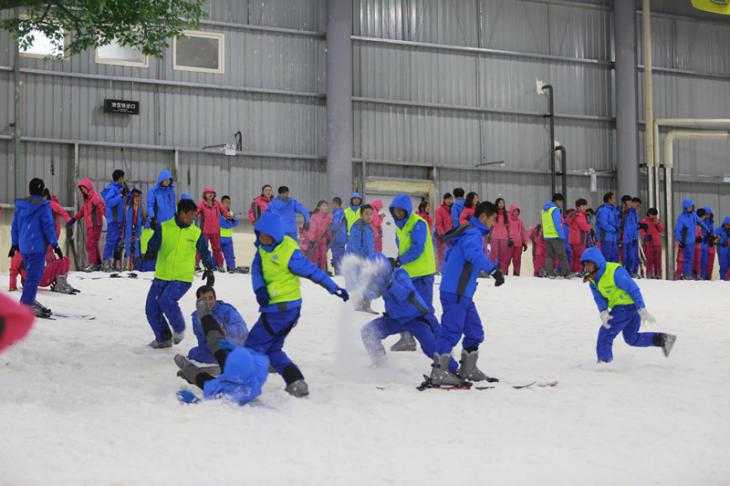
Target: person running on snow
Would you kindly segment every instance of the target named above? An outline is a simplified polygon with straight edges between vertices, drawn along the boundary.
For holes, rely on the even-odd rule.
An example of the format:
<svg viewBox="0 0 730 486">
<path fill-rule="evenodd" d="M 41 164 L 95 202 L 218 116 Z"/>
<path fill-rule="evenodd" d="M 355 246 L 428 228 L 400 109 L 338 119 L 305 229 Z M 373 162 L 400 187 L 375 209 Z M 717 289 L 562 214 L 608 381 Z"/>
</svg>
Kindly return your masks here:
<svg viewBox="0 0 730 486">
<path fill-rule="evenodd" d="M 457 228 L 460 224 L 460 219 L 462 211 L 463 211 L 465 202 L 464 197 L 465 193 L 464 189 L 460 188 L 454 188 L 453 193 L 454 201 L 450 209 L 450 211 L 452 222 L 452 227 Z"/>
<path fill-rule="evenodd" d="M 285 234 L 297 242 L 299 241 L 298 232 L 298 228 L 296 220 L 296 213 L 302 214 L 304 220 L 303 231 L 309 231 L 310 221 L 310 211 L 295 199 L 289 196 L 289 189 L 286 185 L 278 188 L 278 196 L 269 203 L 266 211 L 274 214 L 278 216 L 284 226 Z"/>
<path fill-rule="evenodd" d="M 254 225 L 266 210 L 273 197 L 273 187 L 267 184 L 262 187 L 261 194 L 253 200 L 248 212 L 248 220 Z"/>
<path fill-rule="evenodd" d="M 505 281 L 503 274 L 485 253 L 484 239 L 494 225 L 497 214 L 497 207 L 490 202 L 482 202 L 477 207 L 475 213 L 465 225 L 453 231 L 447 236 L 452 246 L 447 252 L 440 288 L 440 298 L 443 310 L 441 321 L 441 331 L 437 336 L 430 379 L 432 384 L 438 386 L 458 386 L 466 380 L 473 381 L 482 381 L 489 378 L 477 366 L 479 345 L 484 341 L 484 332 L 481 320 L 473 300 L 477 285 L 477 278 L 482 271 L 491 275 L 495 281 L 495 286 L 501 286 Z M 451 352 L 463 335 L 461 365 L 456 374 L 450 371 Z"/>
<path fill-rule="evenodd" d="M 721 226 L 718 227 L 715 232 L 716 238 L 716 243 L 718 250 L 718 256 L 720 276 L 720 280 L 730 280 L 730 217 L 725 217 Z"/>
<path fill-rule="evenodd" d="M 342 201 L 340 197 L 333 197 L 331 202 L 332 210 L 332 234 L 330 237 L 330 242 L 332 254 L 332 262 L 335 275 L 341 275 L 342 271 L 341 266 L 341 262 L 344 255 L 347 242 L 348 230 L 344 211 L 342 208 Z"/>
<path fill-rule="evenodd" d="M 135 187 L 130 193 L 130 203 L 128 206 L 125 219 L 124 234 L 124 253 L 127 260 L 126 268 L 130 271 L 137 269 L 140 270 L 142 266 L 141 240 L 143 229 L 143 220 L 141 202 L 141 191 Z"/>
<path fill-rule="evenodd" d="M 600 244 L 600 248 L 607 261 L 612 262 L 618 262 L 618 243 L 620 227 L 620 210 L 615 206 L 616 202 L 614 193 L 610 192 L 605 194 L 603 198 L 604 204 L 597 209 L 596 216 L 596 227 Z"/>
<path fill-rule="evenodd" d="M 640 234 L 643 244 L 643 249 L 646 259 L 646 272 L 647 278 L 661 279 L 662 273 L 662 252 L 661 235 L 664 231 L 663 225 L 660 219 L 656 208 L 650 208 L 647 212 L 647 216 L 640 221 Z"/>
<path fill-rule="evenodd" d="M 383 231 L 382 227 L 385 215 L 382 212 L 384 206 L 380 199 L 376 199 L 372 201 L 371 205 L 373 209 L 373 216 L 370 224 L 374 232 L 375 240 L 375 252 L 382 252 L 383 244 Z"/>
<path fill-rule="evenodd" d="M 203 285 L 196 290 L 196 299 L 202 299 L 206 301 L 208 310 L 220 325 L 226 339 L 234 345 L 239 347 L 244 345 L 249 333 L 247 326 L 243 318 L 234 306 L 217 299 L 215 289 L 211 286 Z M 192 314 L 192 325 L 193 331 L 198 341 L 198 345 L 189 350 L 187 358 L 203 363 L 216 363 L 216 358 L 208 346 L 197 309 Z"/>
<path fill-rule="evenodd" d="M 327 272 L 328 267 L 327 256 L 328 241 L 331 235 L 332 225 L 332 216 L 329 212 L 329 206 L 325 200 L 320 200 L 315 211 L 311 217 L 310 229 L 307 235 L 308 245 L 307 255 L 310 261 L 323 271 Z"/>
<path fill-rule="evenodd" d="M 398 250 L 397 262 L 410 276 L 416 289 L 427 305 L 430 313 L 433 313 L 433 293 L 435 268 L 435 255 L 432 238 L 427 223 L 424 219 L 413 212 L 411 198 L 405 194 L 399 194 L 393 200 L 389 208 L 396 227 L 396 243 Z M 415 351 L 416 345 L 414 338 L 410 333 L 403 333 L 400 340 L 391 347 L 391 351 Z"/>
<path fill-rule="evenodd" d="M 107 229 L 106 234 L 106 240 L 102 255 L 103 265 L 103 270 L 110 273 L 113 269 L 114 255 L 122 237 L 122 230 L 126 207 L 127 197 L 129 193 L 126 183 L 125 175 L 124 171 L 118 169 L 113 172 L 112 177 L 113 181 L 105 188 L 101 191 L 101 197 L 103 198 L 106 210 Z"/>
<path fill-rule="evenodd" d="M 447 248 L 445 234 L 453 228 L 453 222 L 451 218 L 451 207 L 454 202 L 453 196 L 449 193 L 445 193 L 443 197 L 441 205 L 436 209 L 435 222 L 436 226 L 435 229 L 436 249 L 437 269 L 440 273 L 442 267 L 445 253 Z"/>
<path fill-rule="evenodd" d="M 84 271 L 88 272 L 102 270 L 102 264 L 101 255 L 99 251 L 99 243 L 103 227 L 103 220 L 105 212 L 105 205 L 102 198 L 93 188 L 92 181 L 88 178 L 84 178 L 79 183 L 78 187 L 83 196 L 83 204 L 80 210 L 71 219 L 67 224 L 68 232 L 72 231 L 72 227 L 79 218 L 83 217 L 86 231 L 86 242 L 85 246 L 87 253 L 87 258 L 88 266 Z"/>
<path fill-rule="evenodd" d="M 386 358 L 386 352 L 381 341 L 392 335 L 408 331 L 417 339 L 423 352 L 431 360 L 435 352 L 435 337 L 440 333 L 440 325 L 416 290 L 407 272 L 395 265 L 395 259 L 389 259 L 381 253 L 374 253 L 369 259 L 377 265 L 377 270 L 369 283 L 366 296 L 370 301 L 382 296 L 385 306 L 384 315 L 367 323 L 361 330 L 362 341 L 374 366 L 382 365 Z M 457 372 L 458 364 L 452 359 L 449 364 L 449 370 L 453 373 Z"/>
<path fill-rule="evenodd" d="M 231 197 L 225 194 L 221 199 L 221 203 L 226 212 L 226 216 L 219 216 L 220 234 L 221 246 L 228 273 L 234 273 L 237 271 L 233 240 L 233 228 L 238 227 L 238 221 L 235 217 L 234 212 L 231 208 Z"/>
<path fill-rule="evenodd" d="M 507 251 L 504 256 L 504 260 L 500 262 L 500 269 L 506 275 L 511 264 L 513 267 L 513 276 L 519 276 L 521 268 L 521 254 L 527 250 L 527 231 L 523 221 L 520 217 L 521 210 L 516 204 L 512 204 L 509 208 L 508 218 L 509 222 L 508 229 Z"/>
<path fill-rule="evenodd" d="M 295 240 L 284 233 L 284 224 L 274 212 L 267 211 L 257 222 L 254 228 L 256 236 L 256 253 L 251 268 L 253 289 L 259 306 L 260 316 L 252 328 L 245 344 L 246 348 L 268 355 L 272 368 L 282 376 L 286 384 L 286 391 L 296 397 L 308 396 L 308 386 L 300 370 L 283 350 L 286 338 L 297 323 L 300 316 L 302 301 L 300 285 L 300 277 L 304 277 L 320 285 L 344 301 L 350 299 L 347 291 L 339 286 L 324 272 L 315 266 L 304 256 Z"/>
<path fill-rule="evenodd" d="M 561 210 L 564 200 L 562 194 L 557 193 L 553 195 L 551 202 L 545 203 L 542 212 L 542 218 L 543 238 L 546 248 L 546 275 L 551 278 L 558 276 L 555 269 L 555 258 L 559 263 L 560 273 L 563 277 L 567 277 L 570 272 L 565 246 L 566 236 L 564 230 Z"/>
<path fill-rule="evenodd" d="M 171 172 L 164 170 L 159 174 L 156 184 L 147 192 L 147 215 L 149 227 L 153 229 L 162 223 L 170 220 L 174 218 L 176 213 L 176 197 L 174 183 Z"/>
<path fill-rule="evenodd" d="M 599 312 L 602 325 L 599 329 L 596 348 L 598 363 L 609 363 L 613 360 L 612 347 L 615 338 L 622 332 L 625 341 L 629 346 L 640 347 L 656 346 L 662 348 L 664 355 L 668 357 L 676 339 L 675 335 L 652 332 L 639 332 L 642 324 L 652 324 L 656 321 L 647 311 L 640 289 L 623 266 L 614 262 L 607 262 L 598 248 L 587 248 L 581 256 L 583 267 L 584 282 L 588 282 Z"/>
<path fill-rule="evenodd" d="M 694 210 L 694 201 L 691 199 L 685 199 L 682 204 L 683 208 L 682 212 L 678 217 L 675 232 L 675 237 L 678 243 L 680 251 L 683 257 L 683 265 L 681 271 L 681 278 L 688 280 L 693 278 L 693 269 L 695 254 L 696 235 L 698 226 L 706 231 L 706 227 L 704 223 Z"/>
<path fill-rule="evenodd" d="M 219 218 L 230 219 L 230 212 L 216 199 L 216 192 L 214 188 L 210 186 L 205 186 L 202 192 L 202 198 L 198 204 L 196 215 L 199 219 L 199 227 L 201 228 L 203 236 L 210 244 L 218 269 L 222 269 L 224 264 L 223 252 L 221 247 L 220 226 Z"/>
<path fill-rule="evenodd" d="M 16 200 L 16 208 L 11 227 L 11 246 L 8 256 L 12 259 L 19 250 L 26 269 L 26 276 L 20 301 L 31 309 L 35 316 L 46 318 L 50 317 L 51 312 L 36 301 L 37 290 L 44 272 L 47 247 L 52 247 L 59 259 L 63 258 L 63 254 L 58 244 L 53 217 L 50 207 L 50 202 L 43 197 L 45 186 L 43 180 L 34 177 L 29 184 L 29 196 L 23 199 Z"/>
<path fill-rule="evenodd" d="M 588 201 L 582 198 L 576 201 L 576 210 L 566 219 L 569 226 L 569 243 L 571 247 L 571 271 L 575 273 L 580 273 L 582 269 L 580 258 L 589 243 L 590 236 L 592 229 L 587 219 L 586 212 L 588 208 Z"/>
<path fill-rule="evenodd" d="M 197 207 L 192 200 L 181 199 L 177 207 L 177 213 L 173 219 L 158 224 L 148 244 L 144 259 L 149 260 L 156 258 L 155 275 L 147 296 L 145 308 L 147 320 L 156 338 L 149 344 L 154 349 L 167 348 L 180 343 L 184 337 L 185 323 L 178 302 L 190 288 L 194 279 L 196 250 L 200 253 L 206 269 L 202 279 L 212 278 L 215 264 L 208 250 L 208 245 L 200 229 L 194 223 Z"/>
<path fill-rule="evenodd" d="M 265 355 L 237 345 L 226 337 L 226 332 L 219 323 L 214 314 L 208 307 L 207 299 L 202 298 L 196 301 L 196 313 L 198 314 L 206 347 L 220 366 L 221 374 L 216 377 L 198 367 L 181 354 L 175 355 L 174 360 L 179 369 L 176 375 L 203 390 L 203 399 L 224 399 L 243 406 L 260 395 L 269 372 L 269 359 Z M 196 403 L 201 400 L 190 390 L 180 390 L 177 395 L 179 400 L 186 403 Z M 220 303 L 213 308 L 219 308 Z"/>
</svg>

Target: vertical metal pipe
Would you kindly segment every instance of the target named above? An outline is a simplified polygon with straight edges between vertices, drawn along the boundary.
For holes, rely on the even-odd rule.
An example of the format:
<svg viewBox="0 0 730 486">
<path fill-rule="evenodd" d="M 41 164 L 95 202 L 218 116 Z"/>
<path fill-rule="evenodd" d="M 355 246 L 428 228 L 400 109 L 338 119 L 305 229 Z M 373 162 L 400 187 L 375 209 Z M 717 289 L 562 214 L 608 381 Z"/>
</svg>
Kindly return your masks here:
<svg viewBox="0 0 730 486">
<path fill-rule="evenodd" d="M 80 207 L 77 199 L 76 182 L 79 178 L 80 172 L 79 147 L 79 143 L 74 143 L 74 150 L 72 172 L 70 186 L 70 196 L 74 202 L 75 213 L 79 211 Z M 74 263 L 76 271 L 79 271 L 83 266 L 82 262 L 77 259 L 80 249 L 78 243 L 81 238 L 74 238 L 74 248 L 71 253 L 74 257 Z M 75 227 L 81 229 L 84 225 L 80 224 Z"/>
<path fill-rule="evenodd" d="M 655 148 L 654 133 L 653 106 L 653 78 L 651 22 L 651 0 L 643 0 L 642 14 L 643 46 L 643 60 L 644 68 L 643 81 L 644 89 L 645 131 L 645 142 L 648 190 L 649 206 L 658 205 L 658 193 L 655 193 L 655 186 L 654 182 L 655 172 L 653 169 L 654 163 L 654 152 Z"/>
<path fill-rule="evenodd" d="M 550 131 L 550 151 L 551 163 L 550 167 L 551 173 L 551 197 L 556 191 L 557 179 L 555 153 L 555 127 L 554 106 L 553 87 L 549 85 L 544 86 L 549 92 L 549 109 Z"/>
<path fill-rule="evenodd" d="M 13 137 L 14 153 L 13 162 L 9 167 L 10 173 L 14 174 L 14 178 L 13 187 L 11 193 L 11 202 L 24 193 L 23 188 L 25 181 L 24 182 L 25 165 L 21 161 L 21 92 L 20 69 L 20 47 L 17 41 L 15 43 L 15 55 L 13 73 L 14 71 L 14 106 Z"/>
<path fill-rule="evenodd" d="M 653 153 L 654 161 L 653 165 L 655 190 L 654 191 L 656 208 L 661 211 L 661 188 L 660 167 L 661 163 L 660 156 L 660 151 L 658 148 L 660 142 L 659 127 L 658 123 L 654 120 L 653 125 L 653 134 L 654 146 Z"/>
<path fill-rule="evenodd" d="M 327 0 L 327 32 L 326 36 L 327 54 L 327 146 L 327 167 L 328 189 L 331 195 L 347 193 L 352 189 L 353 121 L 352 96 L 352 1 Z"/>
<path fill-rule="evenodd" d="M 672 167 L 665 167 L 664 173 L 665 181 L 665 190 L 666 222 L 665 229 L 666 233 L 665 237 L 666 249 L 666 272 L 665 279 L 672 280 L 674 275 L 674 264 L 675 260 L 674 255 L 674 229 L 672 175 Z"/>
<path fill-rule="evenodd" d="M 568 200 L 568 196 L 567 192 L 568 188 L 567 179 L 567 150 L 564 146 L 560 145 L 555 150 L 560 152 L 561 156 L 561 178 L 562 194 L 565 200 L 565 208 L 567 209 L 570 205 Z"/>
<path fill-rule="evenodd" d="M 638 131 L 637 76 L 638 72 L 636 48 L 637 41 L 634 0 L 614 0 L 614 20 L 615 66 L 616 117 L 617 169 L 617 182 L 619 194 L 637 195 L 639 191 L 638 153 Z"/>
</svg>

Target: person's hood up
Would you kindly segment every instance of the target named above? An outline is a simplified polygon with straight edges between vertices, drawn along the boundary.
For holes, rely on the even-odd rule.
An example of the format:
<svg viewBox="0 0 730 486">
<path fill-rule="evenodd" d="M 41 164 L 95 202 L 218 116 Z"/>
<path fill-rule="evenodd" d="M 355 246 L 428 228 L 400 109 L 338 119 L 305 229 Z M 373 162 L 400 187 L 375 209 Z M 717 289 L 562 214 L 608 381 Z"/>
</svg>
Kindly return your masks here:
<svg viewBox="0 0 730 486">
<path fill-rule="evenodd" d="M 375 209 L 376 212 L 380 212 L 383 208 L 383 204 L 381 200 L 380 199 L 376 199 L 371 202 L 371 206 Z"/>
<path fill-rule="evenodd" d="M 585 250 L 581 256 L 581 264 L 589 261 L 595 263 L 597 268 L 596 276 L 593 278 L 596 280 L 600 279 L 604 272 L 606 267 L 606 261 L 600 249 L 596 247 L 590 247 Z"/>
<path fill-rule="evenodd" d="M 202 198 L 205 199 L 206 192 L 207 193 L 211 192 L 214 194 L 214 198 L 217 194 L 217 193 L 215 189 L 211 186 L 205 186 L 203 189 L 202 194 Z"/>
<path fill-rule="evenodd" d="M 180 196 L 180 200 L 193 200 L 192 196 L 188 193 L 184 193 Z"/>
<path fill-rule="evenodd" d="M 509 213 L 508 213 L 511 220 L 518 220 L 519 216 L 514 215 L 513 213 L 516 209 L 517 210 L 521 212 L 521 210 L 518 205 L 514 204 L 511 204 L 509 208 Z"/>
<path fill-rule="evenodd" d="M 707 214 L 713 216 L 714 216 L 711 208 L 706 206 L 705 208 L 704 206 L 705 214 Z"/>
<path fill-rule="evenodd" d="M 360 205 L 362 204 L 363 199 L 361 194 L 356 192 L 353 192 L 350 196 L 350 200 L 349 200 L 351 208 L 352 207 L 354 207 L 353 201 L 355 198 L 359 198 L 361 202 Z"/>
<path fill-rule="evenodd" d="M 267 356 L 244 347 L 238 347 L 228 355 L 224 371 L 220 376 L 227 382 L 234 383 L 243 385 L 248 384 L 252 380 L 260 381 L 259 385 L 262 384 L 268 374 L 269 360 Z"/>
<path fill-rule="evenodd" d="M 726 216 L 724 219 L 722 224 L 725 225 L 730 225 L 730 216 Z"/>
<path fill-rule="evenodd" d="M 88 178 L 84 178 L 78 183 L 78 187 L 80 188 L 82 187 L 86 188 L 89 193 L 91 193 L 94 191 L 93 186 L 92 180 Z"/>
<path fill-rule="evenodd" d="M 24 219 L 32 217 L 43 208 L 50 205 L 50 202 L 41 196 L 30 195 L 26 198 L 16 200 L 16 206 L 15 211 L 19 218 L 23 218 Z"/>
<path fill-rule="evenodd" d="M 400 194 L 395 197 L 391 203 L 389 208 L 390 212 L 397 225 L 400 221 L 400 226 L 409 218 L 413 210 L 412 204 L 411 200 L 409 196 L 405 194 Z M 395 215 L 395 209 L 401 209 L 406 211 L 406 217 L 401 220 L 398 220 Z"/>
<path fill-rule="evenodd" d="M 275 246 L 281 243 L 285 234 L 284 230 L 284 226 L 279 216 L 271 212 L 265 212 L 255 224 L 254 228 L 257 238 L 257 244 L 259 244 L 258 238 L 260 233 L 265 233 L 271 236 L 275 242 Z M 262 245 L 263 247 L 268 249 L 266 246 Z"/>
<path fill-rule="evenodd" d="M 689 199 L 684 199 L 682 203 L 683 212 L 685 212 L 690 206 L 694 206 L 694 202 L 693 200 L 688 198 Z"/>
<path fill-rule="evenodd" d="M 156 188 L 162 187 L 161 185 L 163 181 L 169 179 L 171 182 L 169 186 L 167 187 L 169 187 L 173 186 L 174 182 L 174 180 L 171 173 L 167 170 L 162 170 L 159 175 L 157 181 L 155 185 Z"/>
</svg>

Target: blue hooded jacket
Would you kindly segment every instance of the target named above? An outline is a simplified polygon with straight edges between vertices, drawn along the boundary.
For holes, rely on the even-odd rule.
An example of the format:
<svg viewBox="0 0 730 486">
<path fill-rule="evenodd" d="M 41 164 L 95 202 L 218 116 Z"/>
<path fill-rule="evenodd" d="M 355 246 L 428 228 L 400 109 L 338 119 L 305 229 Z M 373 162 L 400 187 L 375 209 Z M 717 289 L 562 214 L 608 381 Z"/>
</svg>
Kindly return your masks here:
<svg viewBox="0 0 730 486">
<path fill-rule="evenodd" d="M 469 218 L 469 223 L 447 233 L 445 237 L 452 247 L 447 251 L 442 269 L 442 278 L 440 286 L 440 291 L 454 294 L 471 299 L 477 287 L 477 278 L 481 270 L 491 274 L 496 267 L 485 254 L 484 247 L 484 237 L 491 231 L 473 216 Z"/>
<path fill-rule="evenodd" d="M 347 225 L 345 219 L 345 214 L 343 208 L 336 208 L 332 210 L 332 231 L 337 232 L 334 237 L 334 241 L 333 244 L 343 245 L 347 243 Z"/>
<path fill-rule="evenodd" d="M 369 287 L 367 296 L 371 301 L 382 295 L 385 305 L 385 314 L 390 318 L 405 323 L 429 313 L 429 308 L 416 289 L 407 271 L 400 268 L 392 268 L 387 258 L 381 253 L 377 253 L 369 258 L 381 266 L 381 270 L 373 278 Z"/>
<path fill-rule="evenodd" d="M 459 198 L 454 201 L 450 210 L 452 222 L 452 228 L 458 228 L 460 225 L 460 216 L 464 209 L 465 199 L 463 198 Z"/>
<path fill-rule="evenodd" d="M 362 201 L 362 197 L 360 193 L 354 192 L 350 195 L 350 208 L 355 212 L 361 207 L 362 203 L 359 205 L 354 205 L 352 202 L 353 199 L 358 198 Z"/>
<path fill-rule="evenodd" d="M 125 253 L 127 256 L 131 256 L 131 249 L 132 227 L 135 226 L 135 248 L 134 253 L 136 257 L 142 256 L 140 253 L 140 244 L 143 222 L 142 209 L 141 204 L 138 208 L 137 213 L 137 222 L 134 221 L 134 209 L 133 204 L 130 204 L 127 210 L 124 229 Z M 135 189 L 131 192 L 133 193 L 138 190 Z"/>
<path fill-rule="evenodd" d="M 705 214 L 710 216 L 704 220 L 704 224 L 705 228 L 703 228 L 702 233 L 703 236 L 702 245 L 703 248 L 708 248 L 710 241 L 713 237 L 715 231 L 714 220 L 714 216 L 711 207 L 704 207 Z"/>
<path fill-rule="evenodd" d="M 235 217 L 234 215 L 231 215 L 230 219 L 225 218 L 221 215 L 219 215 L 219 220 L 220 228 L 223 229 L 229 229 L 234 228 L 238 226 L 239 222 Z"/>
<path fill-rule="evenodd" d="M 345 253 L 350 254 L 354 254 L 366 258 L 370 257 L 374 252 L 375 248 L 375 239 L 374 232 L 370 224 L 366 223 L 361 219 L 358 219 L 351 228 L 350 236 L 347 242 Z"/>
<path fill-rule="evenodd" d="M 270 252 L 283 241 L 285 235 L 283 225 L 280 219 L 276 214 L 267 211 L 259 218 L 254 227 L 256 238 L 255 247 L 261 247 Z M 300 250 L 294 250 L 287 268 L 294 274 L 308 279 L 324 287 L 330 294 L 334 294 L 338 287 L 336 283 L 322 270 L 309 261 Z M 251 267 L 252 283 L 254 291 L 267 286 L 263 272 L 261 258 L 257 250 Z M 260 307 L 260 312 L 264 313 L 279 312 L 300 307 L 303 300 L 299 299 L 294 301 L 269 305 Z M 263 245 L 259 239 L 260 233 L 266 233 L 274 239 L 274 244 L 269 246 Z"/>
<path fill-rule="evenodd" d="M 629 208 L 626 213 L 624 220 L 624 230 L 623 243 L 632 243 L 638 241 L 639 227 L 639 219 L 636 210 L 633 208 Z"/>
<path fill-rule="evenodd" d="M 294 198 L 279 195 L 271 201 L 267 207 L 266 212 L 276 214 L 282 222 L 284 229 L 284 233 L 297 240 L 298 230 L 296 220 L 296 213 L 301 214 L 304 218 L 306 224 L 310 224 L 310 214 L 308 210 Z"/>
<path fill-rule="evenodd" d="M 49 201 L 41 196 L 31 195 L 23 199 L 16 200 L 14 217 L 11 228 L 11 244 L 18 247 L 22 255 L 38 254 L 45 254 L 49 245 L 54 248 L 58 244 L 55 229 L 55 225 Z"/>
<path fill-rule="evenodd" d="M 686 245 L 695 244 L 696 236 L 696 226 L 699 225 L 704 233 L 708 229 L 694 210 L 690 213 L 686 211 L 690 206 L 694 206 L 694 201 L 691 199 L 684 199 L 682 206 L 682 212 L 678 217 L 675 232 L 675 237 L 677 241 Z"/>
<path fill-rule="evenodd" d="M 730 228 L 730 216 L 724 218 L 723 223 L 715 231 L 715 235 L 720 238 L 719 245 L 721 247 L 727 247 L 730 239 L 730 229 L 725 229 L 724 225 L 728 225 Z"/>
<path fill-rule="evenodd" d="M 619 240 L 620 235 L 619 231 L 620 227 L 620 210 L 615 206 L 606 203 L 600 206 L 596 212 L 596 232 L 599 241 L 609 241 L 611 242 Z"/>
<path fill-rule="evenodd" d="M 157 182 L 153 187 L 149 189 L 147 196 L 147 216 L 150 221 L 154 218 L 157 224 L 170 220 L 175 216 L 176 210 L 176 198 L 173 178 L 171 172 L 164 170 L 160 172 Z M 172 182 L 166 187 L 161 186 L 162 182 L 168 179 Z"/>
<path fill-rule="evenodd" d="M 560 209 L 554 202 L 550 201 L 543 206 L 543 210 L 546 211 L 553 207 L 557 208 L 557 210 L 552 212 L 552 219 L 556 230 L 558 234 L 557 238 L 550 238 L 545 236 L 543 231 L 543 239 L 557 239 L 564 240 L 566 239 L 564 229 L 563 227 L 562 214 Z"/>
<path fill-rule="evenodd" d="M 425 247 L 426 239 L 430 237 L 428 225 L 425 221 L 418 221 L 414 226 L 411 233 L 411 245 L 405 254 L 399 255 L 398 259 L 401 265 L 407 264 L 419 258 L 422 254 Z M 402 229 L 405 224 L 411 215 L 413 211 L 412 203 L 410 197 L 404 194 L 398 194 L 391 203 L 389 209 L 397 227 Z M 405 218 L 398 220 L 395 215 L 395 209 L 403 209 L 407 213 Z M 396 233 L 396 245 L 400 247 L 399 239 Z"/>
<path fill-rule="evenodd" d="M 236 346 L 243 346 L 249 333 L 246 323 L 238 311 L 231 305 L 222 301 L 217 301 L 216 305 L 211 312 L 211 314 L 223 329 L 227 340 Z M 205 363 L 215 363 L 216 359 L 208 347 L 206 338 L 196 310 L 192 315 L 193 330 L 199 344 L 188 352 L 188 358 Z"/>
<path fill-rule="evenodd" d="M 122 194 L 123 185 L 117 182 L 112 182 L 101 191 L 101 196 L 104 200 L 106 211 L 106 216 L 107 222 L 121 223 L 123 219 L 125 206 L 125 199 Z"/>
<path fill-rule="evenodd" d="M 595 282 L 599 282 L 606 270 L 606 262 L 600 249 L 592 247 L 586 249 L 581 256 L 581 262 L 591 261 L 596 264 L 598 270 L 596 274 L 589 284 L 595 301 L 599 311 L 603 311 L 608 309 L 608 302 L 598 290 Z M 614 276 L 616 287 L 625 291 L 631 296 L 637 309 L 644 308 L 645 306 L 640 290 L 638 286 L 623 266 L 621 266 L 616 269 Z"/>
<path fill-rule="evenodd" d="M 257 397 L 261 394 L 263 385 L 268 377 L 269 360 L 267 356 L 244 347 L 236 347 L 227 357 L 224 369 L 220 376 L 212 380 L 205 382 L 203 391 L 206 399 L 220 398 L 229 400 L 240 405 L 244 405 Z"/>
</svg>

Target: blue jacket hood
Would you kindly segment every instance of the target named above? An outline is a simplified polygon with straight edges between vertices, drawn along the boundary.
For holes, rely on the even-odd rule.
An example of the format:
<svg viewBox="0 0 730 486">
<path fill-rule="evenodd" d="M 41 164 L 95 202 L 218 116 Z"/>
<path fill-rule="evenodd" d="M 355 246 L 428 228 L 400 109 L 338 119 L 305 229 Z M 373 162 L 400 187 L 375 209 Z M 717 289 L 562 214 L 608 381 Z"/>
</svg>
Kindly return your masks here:
<svg viewBox="0 0 730 486">
<path fill-rule="evenodd" d="M 397 225 L 401 227 L 410 216 L 413 210 L 412 202 L 409 196 L 405 194 L 398 194 L 393 200 L 390 205 L 389 209 Z M 401 209 L 405 210 L 407 214 L 406 217 L 399 221 L 395 216 L 394 209 Z"/>
<path fill-rule="evenodd" d="M 174 185 L 174 180 L 171 173 L 167 170 L 162 170 L 164 171 L 161 171 L 156 182 L 155 187 L 161 187 L 161 183 L 165 180 L 170 178 L 171 182 L 170 186 Z"/>
<path fill-rule="evenodd" d="M 690 206 L 694 206 L 694 202 L 693 200 L 688 198 L 683 200 L 682 205 L 683 211 L 686 211 Z"/>
<path fill-rule="evenodd" d="M 724 218 L 722 225 L 730 225 L 730 216 L 728 216 Z"/>
<path fill-rule="evenodd" d="M 598 273 L 602 274 L 605 269 L 606 265 L 606 261 L 600 249 L 596 247 L 589 247 L 582 253 L 580 261 L 583 262 L 590 261 L 596 264 L 598 268 Z"/>
<path fill-rule="evenodd" d="M 253 379 L 263 384 L 268 373 L 269 359 L 264 355 L 242 347 L 230 353 L 226 360 L 224 373 L 222 375 L 227 382 L 242 384 L 246 384 Z M 265 370 L 266 376 L 261 372 Z"/>
<path fill-rule="evenodd" d="M 180 200 L 193 200 L 193 199 L 189 193 L 184 193 L 180 196 Z"/>
<path fill-rule="evenodd" d="M 706 214 L 713 215 L 712 209 L 711 208 L 706 206 L 705 208 L 704 206 L 704 210 Z"/>
<path fill-rule="evenodd" d="M 32 195 L 28 197 L 37 200 L 32 202 L 24 199 L 20 199 L 16 200 L 16 207 L 15 211 L 19 218 L 28 218 L 34 216 L 37 212 L 50 205 L 50 202 L 41 196 L 36 196 Z"/>
<path fill-rule="evenodd" d="M 547 201 L 543 207 L 543 210 L 547 211 L 548 210 L 552 207 L 557 207 L 557 206 L 554 202 L 550 201 L 548 203 Z"/>
<path fill-rule="evenodd" d="M 353 192 L 350 196 L 350 201 L 355 198 L 363 199 L 361 194 L 356 192 Z"/>
<path fill-rule="evenodd" d="M 281 220 L 277 215 L 271 212 L 265 212 L 256 223 L 254 228 L 257 238 L 257 244 L 259 243 L 258 238 L 261 232 L 265 233 L 273 237 L 276 245 L 278 245 L 282 241 L 285 234 L 283 222 Z"/>
</svg>

